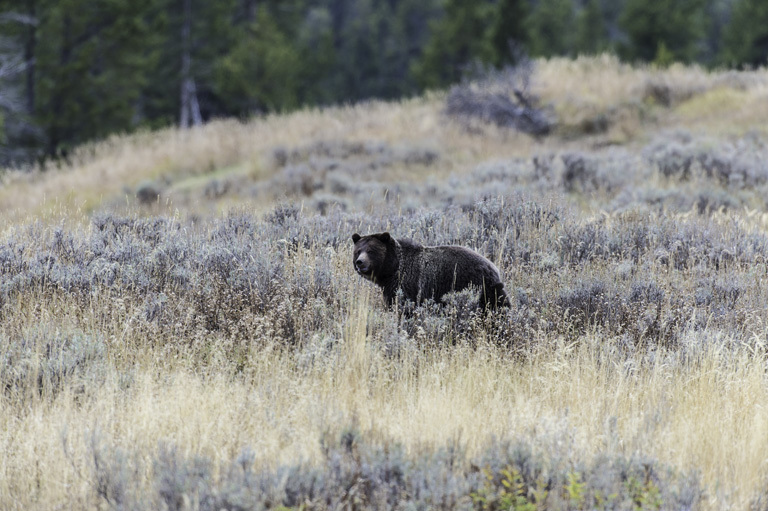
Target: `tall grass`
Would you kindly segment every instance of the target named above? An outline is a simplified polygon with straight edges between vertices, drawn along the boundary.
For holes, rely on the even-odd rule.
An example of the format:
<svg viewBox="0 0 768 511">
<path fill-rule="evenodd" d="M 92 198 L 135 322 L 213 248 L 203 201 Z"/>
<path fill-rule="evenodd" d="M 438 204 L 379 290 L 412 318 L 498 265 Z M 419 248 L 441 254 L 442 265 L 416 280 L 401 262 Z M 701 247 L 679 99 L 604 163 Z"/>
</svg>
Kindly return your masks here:
<svg viewBox="0 0 768 511">
<path fill-rule="evenodd" d="M 320 439 L 342 436 L 345 428 L 354 426 L 374 445 L 402 445 L 406 456 L 415 456 L 457 444 L 478 464 L 495 438 L 519 443 L 533 450 L 539 463 L 577 475 L 588 481 L 615 476 L 604 467 L 588 472 L 601 457 L 627 459 L 641 454 L 650 464 L 698 474 L 707 489 L 703 503 L 713 508 L 746 506 L 764 484 L 765 424 L 765 353 L 741 347 L 727 349 L 715 344 L 688 358 L 663 349 L 627 360 L 604 337 L 590 336 L 573 345 L 560 339 L 521 360 L 492 345 L 446 347 L 440 350 L 418 350 L 394 360 L 365 334 L 367 306 L 356 305 L 347 318 L 348 328 L 337 346 L 322 361 L 308 366 L 302 356 L 270 345 L 250 350 L 241 373 L 234 372 L 232 361 L 222 358 L 206 365 L 205 371 L 191 369 L 181 357 L 158 357 L 126 368 L 116 362 L 105 361 L 103 375 L 71 379 L 53 397 L 47 390 L 2 400 L 3 483 L 0 487 L 4 508 L 53 507 L 67 502 L 78 506 L 106 505 L 97 480 L 100 476 L 136 495 L 152 496 L 163 477 L 158 448 L 171 446 L 181 459 L 204 459 L 213 464 L 213 477 L 224 478 L 223 471 L 249 448 L 256 468 L 268 471 L 300 462 L 311 466 L 324 458 Z M 677 483 L 661 470 L 656 484 L 666 492 Z M 209 341 L 213 359 L 225 341 Z M 194 499 L 195 487 L 180 492 Z"/>
<path fill-rule="evenodd" d="M 670 503 L 692 500 L 698 505 L 744 507 L 758 494 L 765 477 L 763 436 L 765 387 L 764 274 L 768 239 L 753 227 L 725 220 L 624 214 L 595 225 L 563 210 L 510 198 L 442 212 L 446 224 L 432 225 L 433 214 L 425 211 L 391 226 L 435 243 L 452 240 L 477 247 L 494 256 L 516 297 L 513 309 L 483 317 L 470 311 L 471 297 L 458 294 L 444 310 L 427 304 L 404 315 L 384 308 L 378 291 L 348 271 L 351 245 L 343 233 L 383 227 L 394 218 L 337 213 L 323 219 L 281 207 L 263 220 L 237 214 L 193 229 L 170 220 L 98 217 L 86 231 L 32 226 L 8 236 L 0 249 L 3 277 L 2 409 L 3 495 L 8 506 L 53 506 L 69 501 L 91 506 L 133 502 L 152 507 L 164 494 L 171 451 L 178 495 L 195 499 L 194 475 L 204 462 L 211 491 L 229 492 L 228 469 L 245 453 L 262 476 L 291 467 L 298 475 L 329 462 L 321 439 L 341 438 L 350 426 L 360 432 L 362 445 L 402 447 L 405 471 L 424 456 L 457 445 L 465 454 L 457 460 L 464 478 L 495 457 L 494 439 L 526 446 L 534 460 L 549 470 L 550 507 L 566 506 L 569 485 L 587 484 L 579 506 L 592 506 L 604 487 L 618 487 L 632 500 L 626 471 L 606 468 L 600 460 L 645 460 L 656 474 L 639 488 Z M 474 476 L 458 486 L 471 504 L 471 494 L 498 497 L 497 486 Z M 537 482 L 530 479 L 526 495 L 534 502 Z"/>
<path fill-rule="evenodd" d="M 710 73 L 691 68 L 639 69 L 605 59 L 538 62 L 533 84 L 560 117 L 559 131 L 541 143 L 487 126 L 469 134 L 441 114 L 441 95 L 395 104 L 375 103 L 238 123 L 222 122 L 189 133 L 163 132 L 116 139 L 79 150 L 62 168 L 4 177 L 0 272 L 0 508 L 205 509 L 325 508 L 568 509 L 747 509 L 764 503 L 768 438 L 765 433 L 768 240 L 763 112 L 764 72 Z M 428 244 L 453 243 L 473 247 L 498 264 L 513 304 L 508 310 L 477 315 L 469 293 L 455 293 L 443 308 L 430 303 L 393 310 L 384 307 L 379 289 L 353 274 L 350 234 L 384 230 Z M 731 90 L 751 105 L 718 120 L 697 110 L 724 90 Z M 161 194 L 155 203 L 139 205 L 134 193 L 146 182 Z M 600 96 L 579 92 L 582 81 L 601 82 Z M 594 132 L 594 116 L 604 116 L 606 131 Z"/>
</svg>

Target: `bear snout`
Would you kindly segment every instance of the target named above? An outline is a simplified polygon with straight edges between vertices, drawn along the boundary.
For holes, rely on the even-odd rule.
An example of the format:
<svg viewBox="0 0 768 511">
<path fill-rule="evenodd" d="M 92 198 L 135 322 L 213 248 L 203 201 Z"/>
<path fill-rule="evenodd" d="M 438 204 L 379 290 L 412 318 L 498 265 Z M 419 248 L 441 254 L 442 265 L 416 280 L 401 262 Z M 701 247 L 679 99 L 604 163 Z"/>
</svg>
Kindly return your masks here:
<svg viewBox="0 0 768 511">
<path fill-rule="evenodd" d="M 362 254 L 355 262 L 355 267 L 358 273 L 365 274 L 369 272 L 370 268 L 367 260 Z"/>
</svg>

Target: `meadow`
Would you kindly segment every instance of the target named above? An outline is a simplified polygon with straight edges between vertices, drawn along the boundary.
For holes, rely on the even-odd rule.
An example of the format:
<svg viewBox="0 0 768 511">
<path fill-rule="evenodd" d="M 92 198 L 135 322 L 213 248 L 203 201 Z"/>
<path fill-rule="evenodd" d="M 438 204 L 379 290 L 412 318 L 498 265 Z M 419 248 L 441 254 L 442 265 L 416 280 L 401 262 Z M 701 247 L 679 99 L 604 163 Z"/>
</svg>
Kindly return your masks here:
<svg viewBox="0 0 768 511">
<path fill-rule="evenodd" d="M 608 57 L 535 61 L 529 87 L 555 122 L 551 134 L 537 138 L 481 121 L 446 115 L 446 92 L 391 103 L 373 102 L 237 121 L 223 119 L 189 131 L 167 130 L 119 136 L 78 148 L 65 160 L 1 174 L 0 213 L 0 509 L 762 509 L 768 501 L 768 126 L 768 72 L 634 67 Z M 430 303 L 392 311 L 384 306 L 380 291 L 353 272 L 351 234 L 384 231 L 430 244 L 459 244 L 476 249 L 498 265 L 513 305 L 508 309 L 478 315 L 470 293 L 455 293 L 443 308 Z"/>
</svg>

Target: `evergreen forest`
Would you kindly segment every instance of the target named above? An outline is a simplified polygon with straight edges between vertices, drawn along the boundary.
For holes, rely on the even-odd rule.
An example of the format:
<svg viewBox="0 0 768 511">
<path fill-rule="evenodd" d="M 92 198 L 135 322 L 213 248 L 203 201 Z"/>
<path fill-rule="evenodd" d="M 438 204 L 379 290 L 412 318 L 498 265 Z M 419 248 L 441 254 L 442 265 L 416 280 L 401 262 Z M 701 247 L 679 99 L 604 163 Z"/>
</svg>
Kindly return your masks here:
<svg viewBox="0 0 768 511">
<path fill-rule="evenodd" d="M 75 146 L 115 134 L 175 125 L 187 127 L 224 117 L 241 118 L 308 107 L 352 103 L 372 98 L 387 99 L 407 97 L 457 82 L 472 69 L 508 66 L 522 58 L 611 53 L 628 62 L 666 66 L 676 62 L 721 68 L 757 67 L 764 64 L 768 55 L 768 2 L 756 0 L 387 0 L 0 0 L 0 166 L 15 166 L 49 157 L 65 157 Z"/>
</svg>

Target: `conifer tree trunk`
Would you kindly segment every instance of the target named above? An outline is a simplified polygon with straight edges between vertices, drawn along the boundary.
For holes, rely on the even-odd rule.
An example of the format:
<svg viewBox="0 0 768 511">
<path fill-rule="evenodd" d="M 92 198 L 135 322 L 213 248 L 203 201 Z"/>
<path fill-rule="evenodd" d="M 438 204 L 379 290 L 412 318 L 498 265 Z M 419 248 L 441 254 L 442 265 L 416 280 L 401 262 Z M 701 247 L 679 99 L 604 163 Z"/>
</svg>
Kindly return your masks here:
<svg viewBox="0 0 768 511">
<path fill-rule="evenodd" d="M 191 25 L 192 21 L 191 4 L 191 0 L 184 0 L 183 6 L 182 37 L 181 96 L 180 127 L 185 130 L 191 126 L 198 126 L 202 124 L 202 119 L 199 106 L 196 95 L 196 90 L 194 79 L 191 74 Z"/>
<path fill-rule="evenodd" d="M 243 9 L 245 21 L 246 23 L 250 23 L 255 21 L 256 16 L 257 4 L 257 0 L 243 0 Z"/>
<path fill-rule="evenodd" d="M 35 59 L 37 22 L 35 18 L 36 14 L 36 9 L 35 0 L 28 0 L 27 4 L 30 21 L 28 27 L 27 37 L 24 46 L 24 59 L 26 67 L 25 85 L 26 109 L 28 114 L 33 115 L 35 111 Z"/>
</svg>

